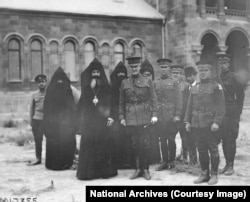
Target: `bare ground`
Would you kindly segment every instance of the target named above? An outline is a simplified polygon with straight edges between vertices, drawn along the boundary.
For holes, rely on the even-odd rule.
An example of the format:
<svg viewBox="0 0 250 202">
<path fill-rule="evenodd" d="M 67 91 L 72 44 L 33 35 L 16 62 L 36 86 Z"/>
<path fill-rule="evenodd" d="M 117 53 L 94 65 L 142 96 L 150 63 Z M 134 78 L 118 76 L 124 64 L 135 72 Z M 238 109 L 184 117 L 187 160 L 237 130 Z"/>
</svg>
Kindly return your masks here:
<svg viewBox="0 0 250 202">
<path fill-rule="evenodd" d="M 76 170 L 58 171 L 51 171 L 46 169 L 44 165 L 44 158 L 42 165 L 31 167 L 26 166 L 27 162 L 34 159 L 34 147 L 33 142 L 27 144 L 21 147 L 6 140 L 10 136 L 12 137 L 18 134 L 27 132 L 26 126 L 15 128 L 0 128 L 0 198 L 9 197 L 20 197 L 24 198 L 31 197 L 36 197 L 38 202 L 76 202 L 85 201 L 85 185 L 103 185 L 107 186 L 112 185 L 123 185 L 127 186 L 146 185 L 193 185 L 193 181 L 196 177 L 195 175 L 189 172 L 180 172 L 180 169 L 157 172 L 155 170 L 156 165 L 151 165 L 150 170 L 152 178 L 149 182 L 142 178 L 134 180 L 129 180 L 129 177 L 133 171 L 129 169 L 127 170 L 118 170 L 118 176 L 110 179 L 102 179 L 87 181 L 80 181 L 76 179 Z M 240 125 L 240 132 L 237 141 L 237 152 L 235 162 L 235 174 L 229 177 L 222 175 L 219 176 L 219 181 L 217 185 L 250 185 L 250 154 L 249 150 L 250 146 L 250 135 L 248 131 L 250 130 L 250 110 L 245 109 L 243 113 Z M 220 146 L 220 154 L 221 158 L 220 163 L 220 167 L 224 167 L 224 157 Z M 177 143 L 178 153 L 180 150 L 180 139 L 177 135 Z M 43 146 L 45 152 L 45 143 Z M 43 151 L 43 157 L 45 156 Z"/>
</svg>

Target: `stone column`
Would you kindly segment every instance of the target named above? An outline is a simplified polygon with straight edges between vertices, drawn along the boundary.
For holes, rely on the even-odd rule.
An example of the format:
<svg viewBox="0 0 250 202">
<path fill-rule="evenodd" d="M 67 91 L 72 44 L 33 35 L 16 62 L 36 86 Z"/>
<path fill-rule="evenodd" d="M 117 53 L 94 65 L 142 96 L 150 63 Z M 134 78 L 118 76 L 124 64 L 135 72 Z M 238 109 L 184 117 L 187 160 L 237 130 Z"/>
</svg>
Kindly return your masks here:
<svg viewBox="0 0 250 202">
<path fill-rule="evenodd" d="M 48 79 L 49 78 L 51 77 L 50 73 L 49 69 L 50 71 L 50 47 L 48 46 L 46 46 L 45 51 L 45 63 L 43 71 L 43 74 L 47 75 Z"/>
<path fill-rule="evenodd" d="M 64 67 L 63 62 L 64 64 L 62 53 L 63 55 L 63 47 L 62 46 L 64 45 L 59 45 L 58 49 L 59 59 L 59 67 L 60 65 L 63 69 Z"/>
<path fill-rule="evenodd" d="M 250 86 L 250 47 L 248 47 L 246 52 L 247 60 L 248 76 L 248 83 Z"/>
<path fill-rule="evenodd" d="M 217 4 L 218 12 L 218 18 L 221 20 L 225 20 L 225 13 L 224 9 L 225 5 L 225 0 L 218 0 L 218 6 Z"/>
<path fill-rule="evenodd" d="M 29 61 L 29 49 L 28 45 L 25 45 L 24 48 L 24 58 L 25 56 L 24 63 L 24 77 L 23 75 L 24 83 L 24 88 L 25 92 L 29 92 L 30 88 L 30 83 L 31 77 L 30 79 L 30 74 L 28 66 L 29 62 L 28 59 Z"/>
<path fill-rule="evenodd" d="M 206 13 L 206 9 L 205 0 L 199 0 L 199 6 L 198 4 L 199 8 L 198 7 L 200 15 L 203 19 L 204 18 Z"/>
<path fill-rule="evenodd" d="M 250 21 L 250 0 L 246 0 L 246 5 L 247 3 L 246 8 L 247 13 L 246 13 L 248 21 Z"/>
</svg>

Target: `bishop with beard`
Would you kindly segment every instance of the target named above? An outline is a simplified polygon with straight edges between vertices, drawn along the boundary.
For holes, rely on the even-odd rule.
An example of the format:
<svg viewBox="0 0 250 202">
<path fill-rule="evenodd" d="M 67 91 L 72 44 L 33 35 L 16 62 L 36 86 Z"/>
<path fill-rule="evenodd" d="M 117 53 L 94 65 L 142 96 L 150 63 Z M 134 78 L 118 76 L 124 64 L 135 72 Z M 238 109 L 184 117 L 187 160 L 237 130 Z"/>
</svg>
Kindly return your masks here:
<svg viewBox="0 0 250 202">
<path fill-rule="evenodd" d="M 77 178 L 81 180 L 85 180 L 101 178 L 108 178 L 117 175 L 117 170 L 113 168 L 110 150 L 110 128 L 114 121 L 111 117 L 111 89 L 105 74 L 103 67 L 100 62 L 95 58 L 81 75 L 81 91 L 82 89 L 80 100 L 78 104 L 78 118 L 79 122 L 78 124 L 79 128 L 78 130 L 81 135 L 81 141 L 79 157 L 79 162 L 77 172 Z"/>
</svg>

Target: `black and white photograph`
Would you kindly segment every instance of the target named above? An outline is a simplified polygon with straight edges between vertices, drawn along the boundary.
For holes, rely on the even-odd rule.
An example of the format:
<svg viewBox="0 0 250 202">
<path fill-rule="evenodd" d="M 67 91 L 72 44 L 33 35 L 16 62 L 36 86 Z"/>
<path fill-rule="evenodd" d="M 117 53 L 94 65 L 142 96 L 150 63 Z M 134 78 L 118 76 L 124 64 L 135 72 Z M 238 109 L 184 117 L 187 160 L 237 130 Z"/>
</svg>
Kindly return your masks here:
<svg viewBox="0 0 250 202">
<path fill-rule="evenodd" d="M 230 199 L 249 199 L 250 173 L 250 5 L 250 0 L 0 0 L 0 202 L 83 202 L 102 198 L 106 200 L 123 198 L 127 201 L 140 197 L 155 200 L 159 197 L 167 199 L 189 198 Z"/>
</svg>

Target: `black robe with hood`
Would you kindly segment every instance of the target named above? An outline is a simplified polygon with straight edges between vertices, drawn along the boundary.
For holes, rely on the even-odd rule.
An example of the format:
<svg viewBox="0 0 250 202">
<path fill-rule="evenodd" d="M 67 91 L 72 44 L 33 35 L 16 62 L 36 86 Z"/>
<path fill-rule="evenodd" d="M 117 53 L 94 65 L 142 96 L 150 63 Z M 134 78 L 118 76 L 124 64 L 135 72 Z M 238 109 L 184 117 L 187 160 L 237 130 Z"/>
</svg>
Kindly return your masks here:
<svg viewBox="0 0 250 202">
<path fill-rule="evenodd" d="M 81 96 L 78 105 L 77 109 L 78 125 L 78 130 L 81 135 L 81 142 L 79 156 L 79 161 L 77 171 L 77 178 L 81 180 L 85 180 L 101 178 L 108 178 L 117 175 L 117 170 L 113 166 L 111 158 L 110 141 L 110 127 L 107 127 L 107 122 L 109 117 L 111 117 L 111 92 L 110 86 L 106 77 L 103 67 L 100 62 L 95 58 L 81 75 Z M 100 70 L 100 78 L 92 78 L 91 72 L 94 70 Z M 93 102 L 99 100 L 95 103 Z"/>
<path fill-rule="evenodd" d="M 121 84 L 123 79 L 127 79 L 127 69 L 123 63 L 119 62 L 112 73 L 110 77 L 112 88 L 112 106 L 113 116 L 115 121 L 114 125 L 112 129 L 113 134 L 115 143 L 113 144 L 115 145 L 114 152 L 114 162 L 117 168 L 120 169 L 133 167 L 132 158 L 133 160 L 132 153 L 131 142 L 131 138 L 130 134 L 126 132 L 126 128 L 124 126 L 120 125 L 119 114 L 119 102 L 120 90 Z M 119 77 L 118 74 L 120 73 L 124 73 L 126 75 L 123 77 Z"/>
<path fill-rule="evenodd" d="M 160 162 L 161 160 L 160 150 L 159 143 L 159 138 L 156 132 L 155 127 L 158 127 L 153 125 L 147 129 L 150 130 L 150 144 L 151 148 L 150 155 L 150 163 L 155 164 Z M 154 81 L 154 70 L 152 64 L 148 61 L 150 60 L 146 59 L 142 62 L 140 72 L 142 74 L 146 71 L 150 72 L 152 74 L 152 78 Z"/>
<path fill-rule="evenodd" d="M 68 169 L 73 165 L 74 154 L 76 146 L 75 131 L 75 124 L 74 119 L 76 106 L 75 105 L 70 85 L 70 81 L 65 73 L 60 66 L 55 72 L 47 89 L 44 104 L 44 122 L 46 141 L 46 160 L 45 164 L 46 168 L 53 170 L 61 170 Z"/>
</svg>

